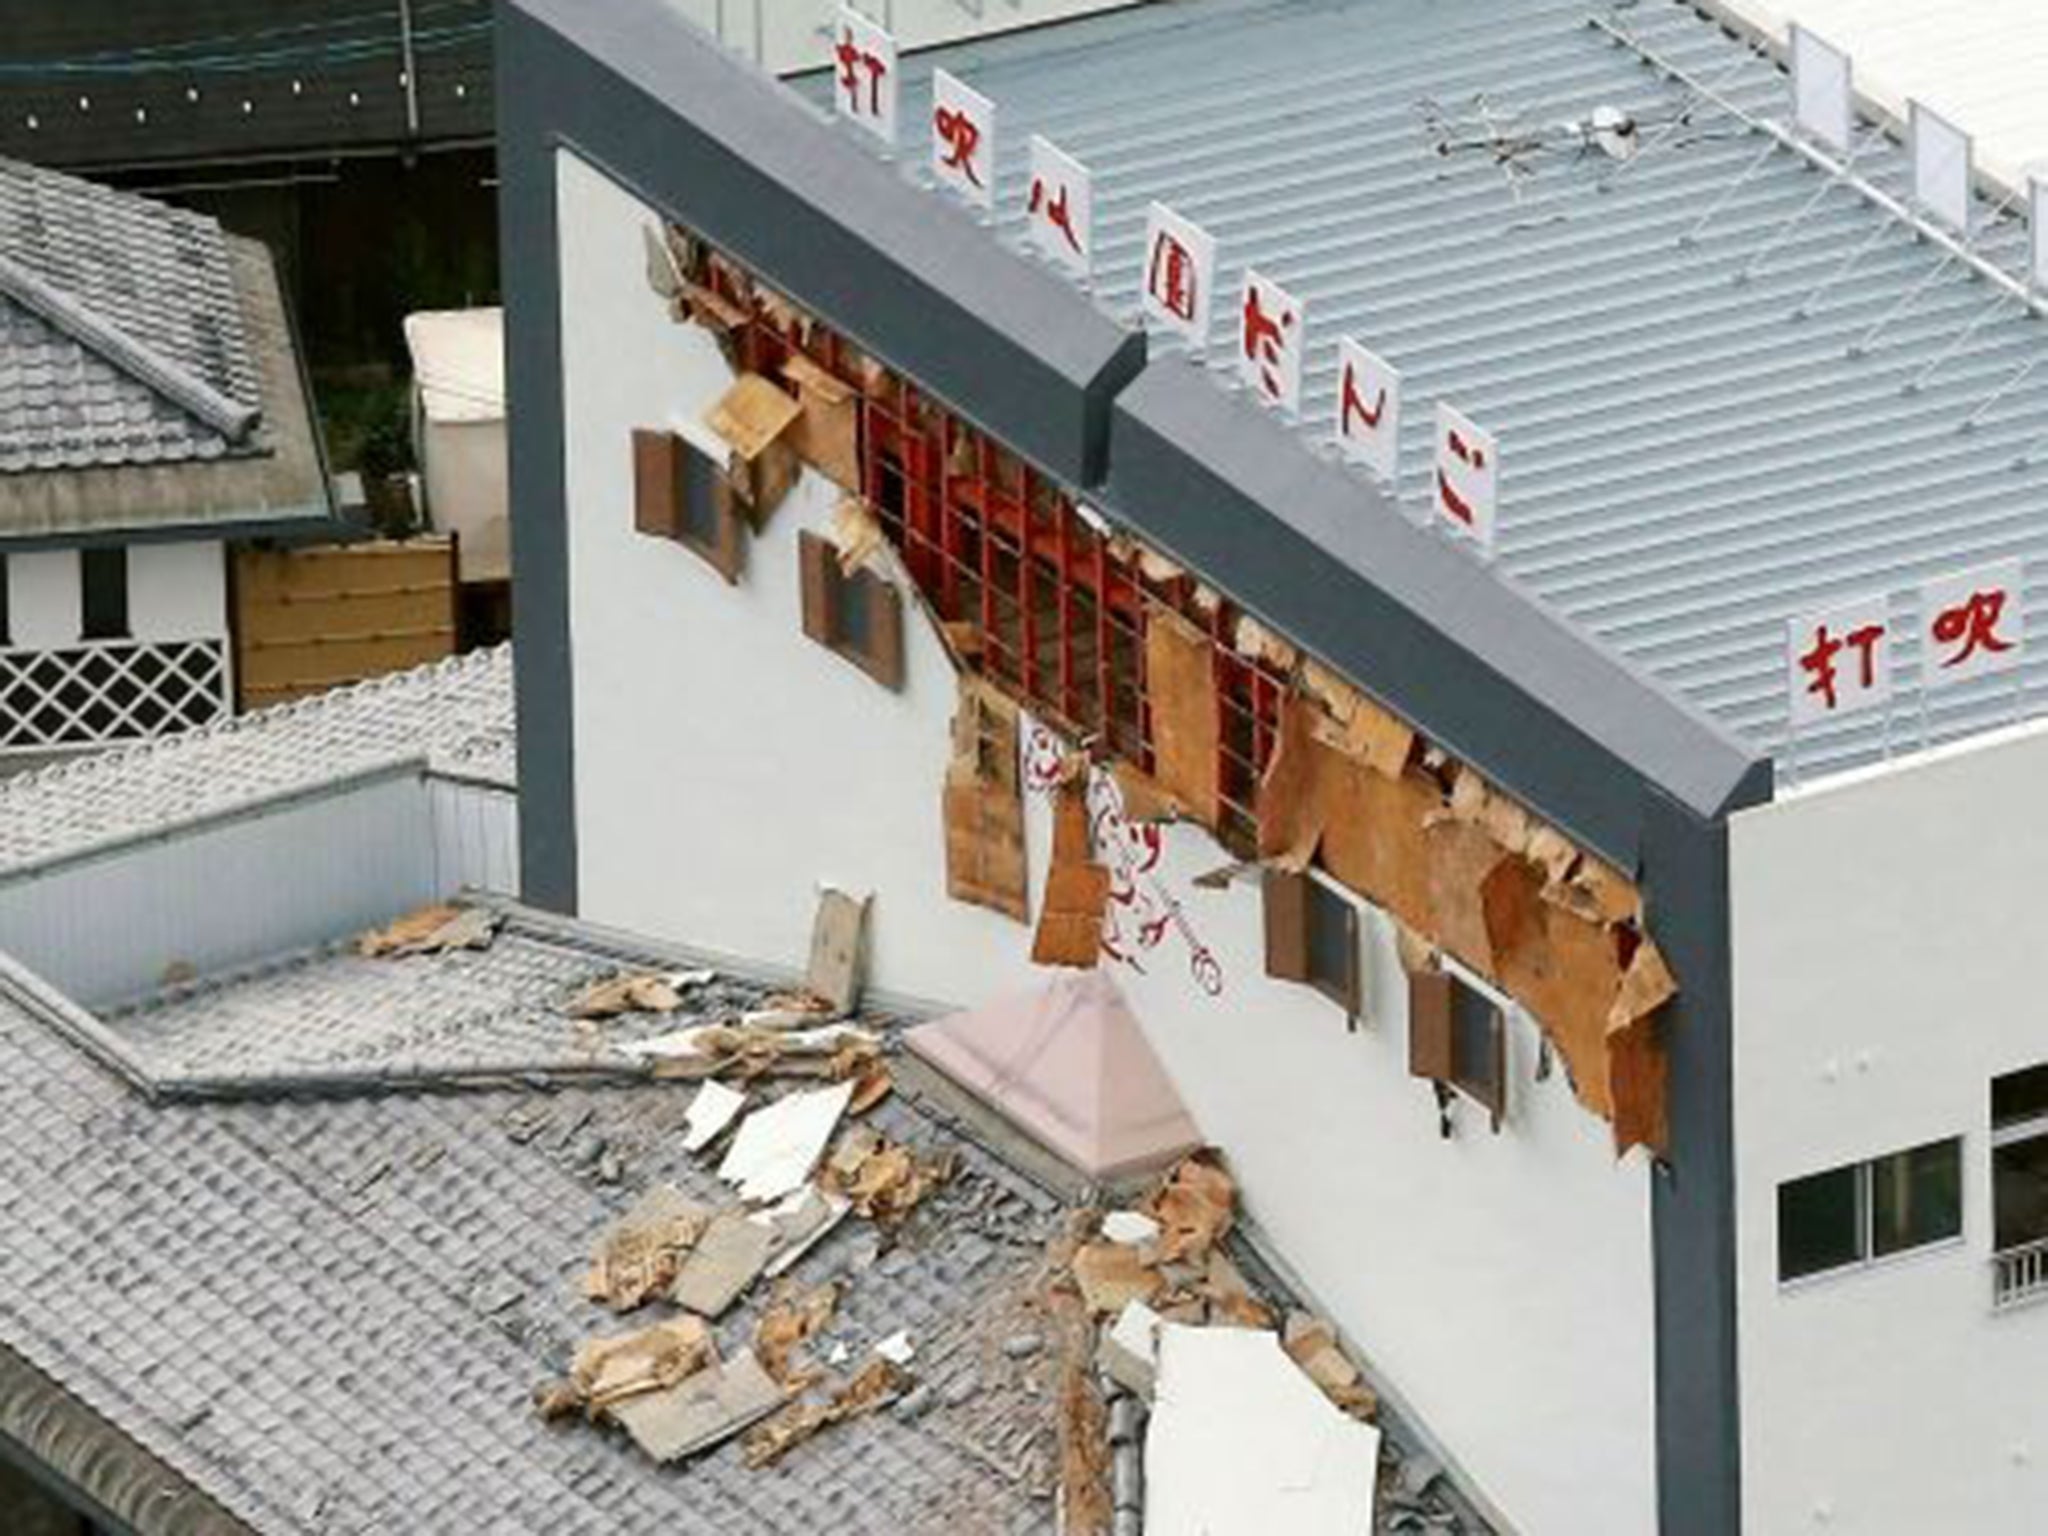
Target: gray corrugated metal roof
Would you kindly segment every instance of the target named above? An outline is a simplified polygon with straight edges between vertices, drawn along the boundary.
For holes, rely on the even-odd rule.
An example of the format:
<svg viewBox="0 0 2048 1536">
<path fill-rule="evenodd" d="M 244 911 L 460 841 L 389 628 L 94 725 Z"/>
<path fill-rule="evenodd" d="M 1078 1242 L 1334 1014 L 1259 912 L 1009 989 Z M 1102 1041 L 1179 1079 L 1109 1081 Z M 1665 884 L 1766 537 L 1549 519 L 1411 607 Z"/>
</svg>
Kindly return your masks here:
<svg viewBox="0 0 2048 1536">
<path fill-rule="evenodd" d="M 29 280 L 11 285 L 0 268 L 0 473 L 213 459 L 266 446 L 226 427 L 232 413 L 260 414 L 264 402 L 226 235 L 215 220 L 17 161 L 0 159 L 0 256 Z"/>
<path fill-rule="evenodd" d="M 2003 313 L 1962 337 L 1988 291 L 1847 185 L 1833 186 L 1744 284 L 1736 277 L 1825 183 L 1790 151 L 1772 153 L 1689 248 L 1679 238 L 1749 168 L 1765 141 L 1711 108 L 1616 179 L 1605 157 L 1555 148 L 1530 155 L 1518 187 L 1486 151 L 1439 153 L 1424 102 L 1479 133 L 1486 115 L 1510 130 L 1541 129 L 1614 105 L 1655 126 L 1681 112 L 1689 94 L 1588 24 L 1606 16 L 1758 115 L 1784 114 L 1784 76 L 1677 0 L 1597 7 L 1586 0 L 1189 0 L 919 55 L 906 75 L 905 125 L 924 123 L 930 65 L 944 65 L 998 102 L 1005 239 L 1020 243 L 1026 135 L 1042 131 L 1093 168 L 1099 299 L 1119 315 L 1135 314 L 1145 206 L 1159 198 L 1220 239 L 1219 290 L 1229 295 L 1249 263 L 1309 303 L 1308 435 L 1327 438 L 1333 423 L 1337 336 L 1352 331 L 1406 372 L 1401 492 L 1418 517 L 1427 509 L 1432 399 L 1449 398 L 1500 435 L 1504 473 L 1498 569 L 1765 750 L 1788 749 L 1784 628 L 1789 617 L 1874 590 L 1894 594 L 1894 616 L 1909 621 L 1914 584 L 1994 556 L 2048 556 L 2048 453 L 2017 469 L 2021 448 L 2048 430 L 2048 368 L 2026 378 L 1965 434 L 1960 424 L 2024 365 L 2047 356 L 2040 331 Z M 2048 646 L 2037 646 L 2020 694 L 2011 680 L 1964 685 L 1917 705 L 1919 655 L 1909 641 L 1897 651 L 1898 704 L 1798 742 L 1802 769 L 1862 762 L 1895 747 L 1965 735 L 2034 708 L 2048 687 Z M 1923 279 L 1926 289 L 1864 357 L 1849 347 Z M 1992 258 L 2014 266 L 2025 228 L 2011 221 L 1983 241 Z M 1903 158 L 1889 147 L 1858 166 L 1897 192 Z M 1874 242 L 1801 320 L 1793 312 L 1867 241 Z M 2048 584 L 2036 578 L 2029 618 L 2048 623 Z M 1904 387 L 1937 359 L 1942 365 L 1916 394 Z"/>
<path fill-rule="evenodd" d="M 373 767 L 425 757 L 432 770 L 512 788 L 516 785 L 512 651 L 509 644 L 240 716 L 209 727 L 0 779 L 0 873 L 107 841 L 242 806 L 286 791 L 331 782 Z"/>
</svg>

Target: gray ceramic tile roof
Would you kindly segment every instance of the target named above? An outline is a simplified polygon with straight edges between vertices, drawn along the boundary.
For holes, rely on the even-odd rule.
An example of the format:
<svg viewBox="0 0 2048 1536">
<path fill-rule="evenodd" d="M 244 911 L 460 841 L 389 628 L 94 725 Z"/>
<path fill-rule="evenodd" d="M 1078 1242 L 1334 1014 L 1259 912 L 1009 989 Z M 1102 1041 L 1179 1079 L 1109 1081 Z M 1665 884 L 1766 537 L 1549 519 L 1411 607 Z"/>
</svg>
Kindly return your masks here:
<svg viewBox="0 0 2048 1536">
<path fill-rule="evenodd" d="M 2048 615 L 2048 450 L 2017 461 L 2048 429 L 2048 367 L 2048 340 L 2010 306 L 1987 317 L 1988 287 L 1846 185 L 1832 185 L 1781 149 L 1737 187 L 1766 140 L 1709 106 L 1623 174 L 1559 129 L 1608 105 L 1637 117 L 1646 138 L 1686 108 L 1688 91 L 1588 25 L 1599 14 L 1760 117 L 1785 116 L 1785 77 L 1678 0 L 1316 0 L 1184 0 L 917 55 L 906 66 L 905 139 L 925 121 L 930 66 L 945 66 L 998 103 L 1004 240 L 1020 244 L 1026 137 L 1042 132 L 1093 168 L 1099 302 L 1134 315 L 1146 204 L 1163 200 L 1219 238 L 1219 321 L 1209 360 L 1227 387 L 1233 360 L 1223 339 L 1240 271 L 1248 263 L 1308 301 L 1307 436 L 1324 440 L 1333 428 L 1337 336 L 1354 332 L 1407 374 L 1400 492 L 1418 519 L 1427 511 L 1432 400 L 1447 397 L 1500 436 L 1504 471 L 1498 569 L 1761 748 L 1788 753 L 1784 628 L 1790 617 L 1873 591 L 1891 594 L 1897 620 L 1911 623 L 1916 584 L 1990 558 L 2023 554 L 2036 564 L 2026 607 L 2037 631 Z M 1807 771 L 1979 731 L 2048 700 L 2048 646 L 2035 645 L 2023 679 L 1957 686 L 1918 706 L 1920 655 L 1910 642 L 1897 655 L 1897 706 L 1801 739 L 1794 755 Z M 1545 137 L 1512 179 L 1485 145 L 1488 117 L 1507 134 Z M 1980 242 L 1989 259 L 2017 271 L 2027 231 L 2017 219 L 1997 219 Z M 1901 189 L 1904 157 L 1888 144 L 1857 163 L 1884 189 Z M 1925 285 L 1864 356 L 1849 349 L 1914 288 Z M 1478 144 L 1440 154 L 1429 102 L 1461 141 Z M 1691 247 L 1679 238 L 1724 193 L 1727 202 Z M 903 156 L 907 175 L 924 177 L 922 143 Z"/>
<path fill-rule="evenodd" d="M 512 788 L 516 783 L 512 653 L 508 644 L 230 719 L 202 729 L 0 779 L 0 871 L 86 848 L 116 837 L 156 829 L 384 765 L 423 758 L 435 772 Z"/>
<path fill-rule="evenodd" d="M 257 1532 L 311 1536 L 468 1532 L 680 1533 L 1050 1531 L 1051 1419 L 1044 1402 L 1004 1388 L 980 1314 L 1036 1271 L 1060 1202 L 902 1101 L 874 1112 L 885 1132 L 922 1148 L 953 1147 L 964 1168 L 884 1253 L 874 1229 L 852 1220 L 796 1267 L 805 1284 L 839 1273 L 850 1280 L 833 1333 L 856 1349 L 909 1328 L 928 1381 L 977 1380 L 980 1389 L 913 1421 L 884 1411 L 833 1429 L 769 1472 L 744 1469 L 735 1442 L 679 1468 L 656 1468 L 617 1435 L 539 1422 L 527 1398 L 586 1335 L 626 1327 L 574 1291 L 594 1238 L 650 1183 L 671 1179 L 699 1198 L 718 1199 L 715 1179 L 679 1145 L 690 1084 L 150 1104 L 74 1049 L 48 1021 L 51 1002 L 17 981 L 0 1002 L 0 1339 Z M 475 1006 L 472 988 L 453 986 L 452 1018 Z M 318 969 L 298 972 L 313 996 L 331 995 Z"/>
<path fill-rule="evenodd" d="M 264 404 L 227 238 L 216 220 L 14 160 L 0 159 L 0 474 L 37 470 L 173 463 L 261 451 L 266 443 L 205 408 L 209 399 L 254 416 Z"/>
</svg>

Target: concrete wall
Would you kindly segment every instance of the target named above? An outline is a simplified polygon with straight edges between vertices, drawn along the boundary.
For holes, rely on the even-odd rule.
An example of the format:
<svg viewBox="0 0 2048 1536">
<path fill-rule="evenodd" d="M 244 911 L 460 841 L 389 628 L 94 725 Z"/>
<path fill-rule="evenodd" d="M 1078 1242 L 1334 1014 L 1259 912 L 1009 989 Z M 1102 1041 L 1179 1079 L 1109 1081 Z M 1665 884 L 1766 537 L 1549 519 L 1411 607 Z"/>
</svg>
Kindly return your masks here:
<svg viewBox="0 0 2048 1536">
<path fill-rule="evenodd" d="M 2048 730 L 2036 727 L 1845 779 L 1739 815 L 1731 824 L 1740 1351 L 1747 1530 L 1772 1533 L 2038 1530 L 2048 1502 L 2048 1400 L 2039 1383 L 2048 1348 L 2048 1307 L 1992 1315 L 1989 1080 L 2048 1059 L 2042 1012 L 2042 872 L 2048 868 Z M 1781 1288 L 1777 1277 L 1776 1187 L 1789 1179 L 1957 1135 L 1965 1139 L 1963 1240 Z"/>
<path fill-rule="evenodd" d="M 434 842 L 435 890 L 446 895 L 470 888 L 510 896 L 519 895 L 520 870 L 517 793 L 497 786 L 437 777 L 428 781 Z"/>
<path fill-rule="evenodd" d="M 892 694 L 800 633 L 796 531 L 824 526 L 839 492 L 809 475 L 752 545 L 743 582 L 730 588 L 691 552 L 632 532 L 629 432 L 638 425 L 703 433 L 696 420 L 731 380 L 718 349 L 693 327 L 671 325 L 642 279 L 641 229 L 651 214 L 565 151 L 560 166 L 576 805 L 582 915 L 600 922 L 768 961 L 801 963 L 819 880 L 875 891 L 872 963 L 879 986 L 945 1003 L 974 1003 L 1034 981 L 1026 927 L 946 899 L 940 801 L 955 683 L 943 651 L 910 608 L 906 688 Z M 1514 1022 L 1510 1126 L 1497 1138 L 1468 1110 L 1442 1141 L 1431 1088 L 1407 1076 L 1403 982 L 1387 925 L 1368 917 L 1369 1010 L 1358 1034 L 1318 993 L 1264 979 L 1257 888 L 1201 891 L 1192 877 L 1228 860 L 1205 833 L 1172 829 L 1159 867 L 1136 883 L 1153 914 L 1178 906 L 1186 923 L 1115 973 L 1205 1132 L 1231 1155 L 1253 1212 L 1324 1303 L 1527 1536 L 1638 1536 L 1656 1526 L 1649 1174 L 1639 1155 L 1616 1167 L 1605 1126 L 1578 1109 L 1560 1073 L 1538 1083 L 1534 1029 Z M 1038 880 L 1050 840 L 1047 801 L 1031 796 L 1027 831 Z M 1220 971 L 1218 995 L 1198 983 Z"/>
</svg>

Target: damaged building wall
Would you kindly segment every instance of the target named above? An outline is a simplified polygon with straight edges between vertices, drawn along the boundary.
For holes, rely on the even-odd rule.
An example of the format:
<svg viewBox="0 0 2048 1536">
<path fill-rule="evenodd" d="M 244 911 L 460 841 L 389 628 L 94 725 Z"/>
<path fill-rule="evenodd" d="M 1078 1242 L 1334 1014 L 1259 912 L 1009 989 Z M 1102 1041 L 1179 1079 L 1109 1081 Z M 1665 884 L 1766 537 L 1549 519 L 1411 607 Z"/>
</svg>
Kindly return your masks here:
<svg viewBox="0 0 2048 1536">
<path fill-rule="evenodd" d="M 1994 1311 L 1998 1249 L 2048 1227 L 2035 1182 L 1995 1174 L 1992 1081 L 2048 1062 L 2042 1017 L 2041 872 L 2048 867 L 2048 812 L 2039 790 L 2048 772 L 2048 730 L 2032 727 L 1820 786 L 1731 820 L 1740 1351 L 1746 1529 L 1772 1531 L 1818 1528 L 1859 1532 L 2028 1529 L 2041 1521 L 2048 1410 L 2037 1367 L 2048 1348 L 2048 1304 Z M 1789 1181 L 1881 1160 L 1960 1137 L 1961 1236 L 1923 1224 L 1918 1247 L 1780 1284 L 1779 1189 Z M 1887 1190 L 1877 1232 L 1894 1232 L 1897 1207 Z M 2003 1144 L 2028 1135 L 2025 1117 L 1997 1130 Z M 2019 1168 L 2040 1164 L 2019 1141 Z"/>
<path fill-rule="evenodd" d="M 1470 1105 L 1456 1104 L 1446 1140 L 1433 1090 L 1408 1074 L 1405 980 L 1391 922 L 1365 912 L 1364 1004 L 1357 1032 L 1321 992 L 1267 978 L 1258 880 L 1196 883 L 1236 858 L 1205 830 L 1114 821 L 1113 780 L 1098 774 L 1088 786 L 1092 862 L 1107 870 L 1106 961 L 1207 1134 L 1230 1150 L 1253 1213 L 1320 1298 L 1456 1452 L 1476 1482 L 1532 1536 L 1634 1536 L 1656 1524 L 1649 1170 L 1640 1152 L 1616 1166 L 1609 1127 L 1582 1109 L 1526 1019 L 1509 1020 L 1509 1116 L 1498 1138 Z M 580 909 L 590 919 L 765 959 L 803 954 L 817 879 L 873 891 L 871 974 L 881 988 L 951 1004 L 975 1004 L 1025 987 L 1054 846 L 1053 796 L 1061 745 L 1027 713 L 1019 723 L 1028 920 L 949 896 L 945 807 L 961 697 L 951 659 L 914 601 L 906 601 L 904 687 L 893 692 L 803 635 L 797 533 L 830 533 L 841 490 L 809 471 L 754 537 L 744 579 L 732 588 L 691 552 L 632 533 L 629 434 L 635 426 L 694 421 L 731 385 L 732 368 L 700 327 L 668 324 L 639 276 L 649 211 L 597 173 L 566 155 L 560 167 L 565 309 L 577 319 L 565 332 Z M 1585 1426 L 1562 1441 L 1531 1432 L 1537 1414 Z"/>
</svg>

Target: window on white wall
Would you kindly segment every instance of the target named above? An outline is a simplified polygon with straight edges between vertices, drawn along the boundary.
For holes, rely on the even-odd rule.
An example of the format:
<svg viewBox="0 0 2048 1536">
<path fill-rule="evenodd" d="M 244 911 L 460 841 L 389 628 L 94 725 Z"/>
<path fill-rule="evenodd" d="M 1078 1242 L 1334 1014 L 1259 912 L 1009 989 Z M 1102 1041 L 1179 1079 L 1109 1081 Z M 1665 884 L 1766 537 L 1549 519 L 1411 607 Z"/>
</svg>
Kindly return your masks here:
<svg viewBox="0 0 2048 1536">
<path fill-rule="evenodd" d="M 2048 1066 L 2039 1066 L 1995 1079 L 1992 1085 L 1992 1158 L 1995 1240 L 1997 1252 L 2006 1253 L 2048 1241 Z"/>
<path fill-rule="evenodd" d="M 639 533 L 675 541 L 705 559 L 729 583 L 736 583 L 745 564 L 746 529 L 729 485 L 713 460 L 676 433 L 642 428 L 633 433 L 634 479 L 634 526 Z"/>
<path fill-rule="evenodd" d="M 800 582 L 803 629 L 810 638 L 848 660 L 886 688 L 901 689 L 904 679 L 904 645 L 901 595 L 891 583 L 865 569 L 846 571 L 833 544 L 808 530 L 799 533 Z"/>
<path fill-rule="evenodd" d="M 1507 1094 L 1506 1011 L 1501 1001 L 1465 978 L 1446 969 L 1412 972 L 1409 978 L 1410 1072 L 1460 1094 L 1486 1109 L 1497 1132 L 1505 1119 Z"/>
<path fill-rule="evenodd" d="M 1778 1192 L 1779 1279 L 1787 1282 L 1863 1266 L 1887 1257 L 1960 1238 L 1962 1229 L 1961 1140 L 1954 1137 L 1781 1183 Z"/>
<path fill-rule="evenodd" d="M 1358 911 L 1352 902 L 1307 874 L 1267 870 L 1263 890 L 1267 974 L 1275 978 L 1303 983 L 1316 989 L 1344 1009 L 1348 1017 L 1356 1019 L 1362 1007 L 1362 976 Z"/>
<path fill-rule="evenodd" d="M 85 548 L 80 555 L 81 607 L 81 638 L 88 640 L 126 639 L 130 636 L 128 555 L 124 546 Z"/>
</svg>

